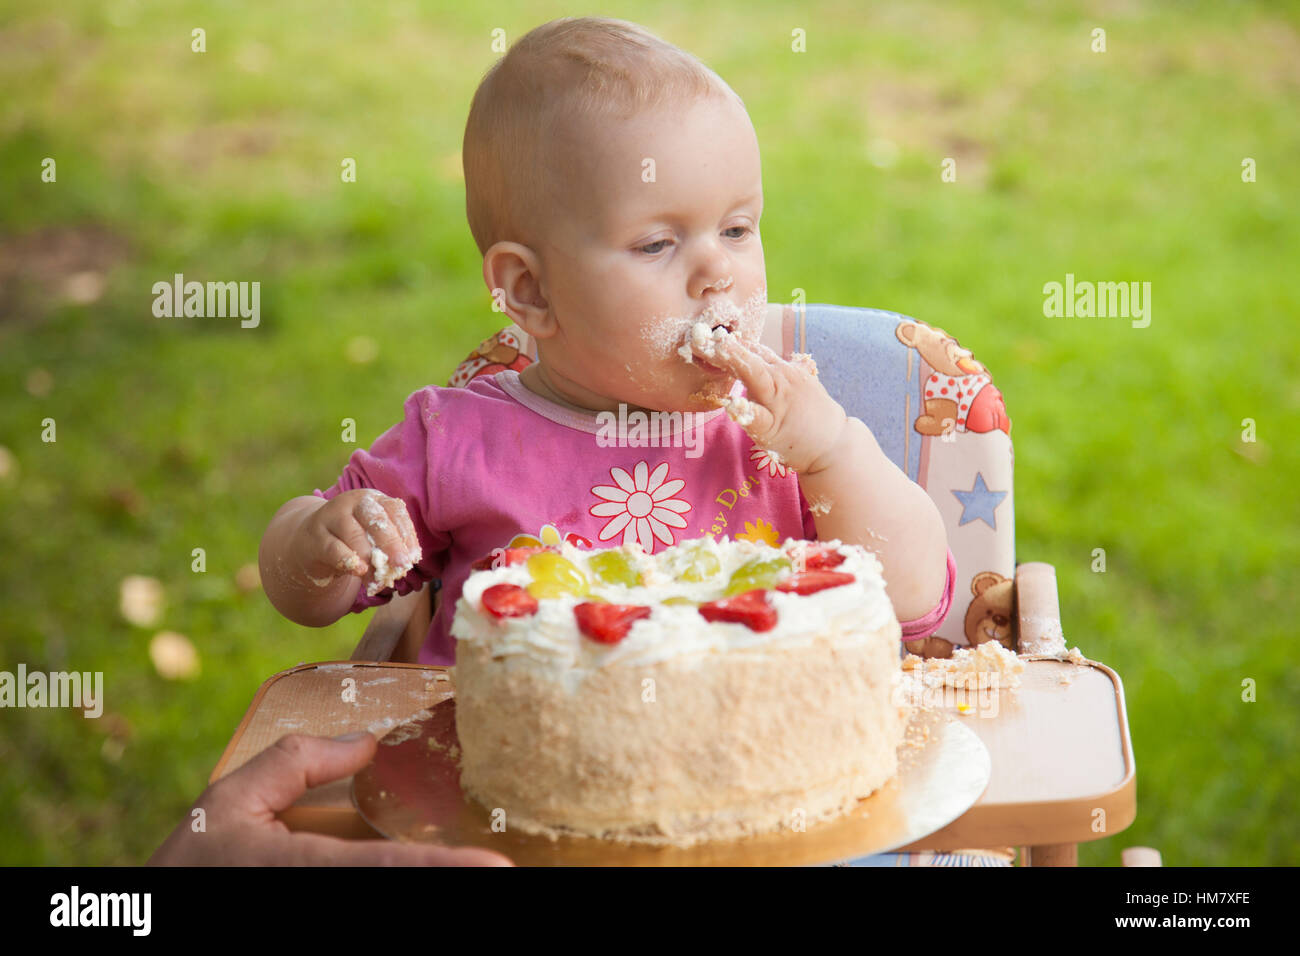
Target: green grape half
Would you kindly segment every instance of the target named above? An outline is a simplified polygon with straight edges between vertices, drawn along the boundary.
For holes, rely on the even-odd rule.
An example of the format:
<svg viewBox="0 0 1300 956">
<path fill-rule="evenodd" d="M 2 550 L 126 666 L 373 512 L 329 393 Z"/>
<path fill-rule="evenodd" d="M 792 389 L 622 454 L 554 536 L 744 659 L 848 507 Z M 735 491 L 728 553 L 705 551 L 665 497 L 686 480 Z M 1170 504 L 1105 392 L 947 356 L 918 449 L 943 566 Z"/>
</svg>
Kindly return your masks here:
<svg viewBox="0 0 1300 956">
<path fill-rule="evenodd" d="M 620 550 L 610 550 L 595 554 L 588 562 L 589 569 L 602 581 L 609 584 L 617 584 L 629 587 L 639 586 L 643 583 L 642 577 L 628 556 Z"/>
<path fill-rule="evenodd" d="M 572 562 L 558 554 L 544 551 L 530 556 L 525 565 L 533 579 L 525 589 L 535 598 L 552 598 L 568 595 L 586 596 L 589 592 L 589 582 L 585 574 Z"/>
<path fill-rule="evenodd" d="M 731 596 L 755 589 L 769 589 L 774 587 L 779 579 L 792 565 L 785 556 L 764 561 L 752 562 L 742 566 L 733 572 L 725 592 L 725 596 Z"/>
</svg>

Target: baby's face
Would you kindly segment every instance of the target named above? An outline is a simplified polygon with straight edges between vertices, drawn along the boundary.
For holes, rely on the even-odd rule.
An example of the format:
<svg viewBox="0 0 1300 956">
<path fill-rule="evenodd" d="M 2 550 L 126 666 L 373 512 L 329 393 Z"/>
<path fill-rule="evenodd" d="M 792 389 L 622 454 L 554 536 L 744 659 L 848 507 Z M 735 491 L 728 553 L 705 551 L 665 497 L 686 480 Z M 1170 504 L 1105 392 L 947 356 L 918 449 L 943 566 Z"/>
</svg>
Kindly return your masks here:
<svg viewBox="0 0 1300 956">
<path fill-rule="evenodd" d="M 571 401 L 593 409 L 615 409 L 620 402 L 651 409 L 700 410 L 716 407 L 708 396 L 725 396 L 735 379 L 698 359 L 689 364 L 678 352 L 696 320 L 724 326 L 751 343 L 760 336 L 766 303 L 765 263 L 758 227 L 763 206 L 759 149 L 754 129 L 741 105 L 720 97 L 699 101 L 688 107 L 643 114 L 628 121 L 556 131 L 560 143 L 554 156 L 570 170 L 565 201 L 568 213 L 550 225 L 539 253 L 545 274 L 544 290 L 559 331 L 541 344 L 543 362 L 551 379 L 564 383 Z"/>
</svg>

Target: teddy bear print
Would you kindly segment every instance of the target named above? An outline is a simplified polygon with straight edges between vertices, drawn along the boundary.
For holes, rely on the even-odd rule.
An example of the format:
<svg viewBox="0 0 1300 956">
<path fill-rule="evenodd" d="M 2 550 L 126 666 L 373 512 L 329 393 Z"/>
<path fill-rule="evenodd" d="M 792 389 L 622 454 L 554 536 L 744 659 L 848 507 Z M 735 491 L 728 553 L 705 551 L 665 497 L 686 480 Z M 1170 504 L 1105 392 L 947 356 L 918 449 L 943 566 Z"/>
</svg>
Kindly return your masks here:
<svg viewBox="0 0 1300 956">
<path fill-rule="evenodd" d="M 504 329 L 481 342 L 477 347 L 456 369 L 449 380 L 452 387 L 463 387 L 476 377 L 494 375 L 506 369 L 520 371 L 533 362 L 522 350 L 522 342 L 517 333 L 509 329 Z"/>
<path fill-rule="evenodd" d="M 1011 650 L 1016 650 L 1016 642 L 1013 626 L 1013 581 L 991 570 L 975 574 L 971 582 L 972 600 L 965 615 L 964 632 L 969 645 L 973 647 L 991 640 L 996 640 Z"/>
<path fill-rule="evenodd" d="M 904 645 L 909 653 L 925 658 L 940 658 L 944 659 L 951 658 L 953 653 L 953 644 L 945 639 L 935 636 L 930 636 L 925 638 L 918 638 L 905 641 Z"/>
<path fill-rule="evenodd" d="M 1011 426 L 1001 392 L 994 386 L 986 369 L 972 354 L 944 331 L 918 321 L 901 323 L 896 329 L 896 336 L 904 345 L 915 349 L 933 371 L 924 384 L 923 412 L 914 422 L 914 429 L 923 435 L 935 436 L 953 432 L 990 432 L 998 429 L 1009 435 Z"/>
</svg>

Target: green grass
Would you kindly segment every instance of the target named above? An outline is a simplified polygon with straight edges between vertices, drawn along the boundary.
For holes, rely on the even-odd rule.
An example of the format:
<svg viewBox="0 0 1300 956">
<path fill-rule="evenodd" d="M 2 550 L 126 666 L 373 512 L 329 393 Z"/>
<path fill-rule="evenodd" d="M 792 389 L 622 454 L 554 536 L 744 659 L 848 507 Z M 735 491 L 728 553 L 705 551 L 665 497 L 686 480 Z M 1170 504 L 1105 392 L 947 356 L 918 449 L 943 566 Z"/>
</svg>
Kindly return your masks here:
<svg viewBox="0 0 1300 956">
<path fill-rule="evenodd" d="M 67 4 L 59 16 L 0 0 L 0 258 L 22 263 L 0 297 L 0 438 L 20 469 L 0 482 L 0 668 L 103 670 L 110 718 L 96 722 L 62 710 L 0 712 L 0 840 L 4 863 L 134 863 L 147 857 L 197 794 L 261 680 L 299 661 L 347 657 L 365 622 L 351 617 L 322 632 L 294 626 L 233 581 L 283 500 L 333 481 L 352 447 L 339 442 L 340 419 L 354 417 L 362 445 L 389 427 L 409 391 L 446 375 L 495 326 L 465 219 L 457 154 L 468 104 L 499 26 L 511 40 L 563 10 L 549 3 L 494 4 L 487 13 L 429 3 L 322 10 L 311 4 Z M 1300 864 L 1300 807 L 1295 788 L 1300 672 L 1292 662 L 1300 546 L 1295 423 L 1300 419 L 1300 294 L 1290 275 L 1298 256 L 1300 37 L 1295 4 L 1008 4 L 995 16 L 988 4 L 727 3 L 709 5 L 624 3 L 605 11 L 637 21 L 704 58 L 745 97 L 763 146 L 769 297 L 893 308 L 949 329 L 992 368 L 1014 421 L 1018 558 L 1056 565 L 1067 638 L 1123 675 L 1139 772 L 1139 815 L 1129 831 L 1080 848 L 1082 864 L 1115 865 L 1123 845 L 1155 845 L 1170 864 Z M 262 324 L 152 318 L 150 286 L 174 274 L 262 281 Z M 127 573 L 158 576 L 168 591 L 163 627 L 189 635 L 203 658 L 199 680 L 164 682 L 148 661 L 150 631 L 126 624 L 116 610 L 119 582 Z M 1043 318 L 1041 286 L 1065 276 L 1153 283 L 1153 321 Z M 58 294 L 67 272 L 93 267 L 108 277 L 103 297 L 79 307 Z M 63 244 L 88 236 L 89 259 L 30 259 L 38 234 Z M 358 334 L 382 343 L 377 362 L 349 364 L 343 349 Z M 53 376 L 48 395 L 25 388 L 33 368 Z M 958 183 L 939 182 L 942 157 L 958 158 Z M 358 159 L 358 183 L 338 181 L 343 156 Z M 872 165 L 883 140 L 897 147 L 893 166 Z M 206 28 L 208 53 L 189 52 L 192 27 Z M 793 28 L 808 31 L 808 53 L 788 52 Z M 1107 53 L 1088 50 L 1092 27 L 1107 29 Z M 58 183 L 39 182 L 44 156 L 57 159 Z M 1258 443 L 1240 444 L 1243 418 L 1256 420 Z M 1244 156 L 1258 161 L 1258 182 L 1240 181 Z M 194 547 L 206 549 L 207 573 L 189 570 Z M 1106 549 L 1106 573 L 1090 571 L 1093 548 Z M 40 441 L 45 417 L 57 421 L 57 443 Z M 1245 678 L 1256 682 L 1256 702 L 1241 701 Z"/>
</svg>

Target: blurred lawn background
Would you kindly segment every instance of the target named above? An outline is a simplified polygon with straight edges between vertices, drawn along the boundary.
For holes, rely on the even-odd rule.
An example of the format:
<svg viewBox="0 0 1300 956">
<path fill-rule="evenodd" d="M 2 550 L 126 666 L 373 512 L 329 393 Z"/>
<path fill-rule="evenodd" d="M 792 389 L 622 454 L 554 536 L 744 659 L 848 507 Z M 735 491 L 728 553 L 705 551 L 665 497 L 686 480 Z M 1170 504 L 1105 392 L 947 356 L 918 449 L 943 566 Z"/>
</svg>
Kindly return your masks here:
<svg viewBox="0 0 1300 956">
<path fill-rule="evenodd" d="M 268 518 L 285 499 L 331 484 L 355 446 L 340 442 L 340 420 L 354 417 L 362 447 L 397 420 L 406 394 L 446 377 L 478 341 L 497 327 L 464 214 L 459 148 L 471 94 L 495 55 L 490 31 L 502 27 L 509 42 L 551 17 L 588 12 L 551 3 L 393 4 L 62 2 L 59 11 L 0 1 L 0 669 L 104 671 L 107 713 L 97 721 L 63 710 L 0 711 L 0 864 L 142 862 L 187 811 L 263 679 L 301 661 L 347 658 L 366 622 L 358 616 L 317 631 L 284 621 L 245 576 Z M 951 330 L 992 369 L 1014 421 L 1018 558 L 1057 566 L 1067 639 L 1123 676 L 1139 772 L 1139 815 L 1129 831 L 1080 847 L 1081 864 L 1117 865 L 1122 846 L 1155 845 L 1169 864 L 1300 864 L 1296 745 L 1300 696 L 1295 650 L 1300 524 L 1296 479 L 1300 412 L 1300 223 L 1300 18 L 1296 6 L 1258 3 L 720 3 L 615 3 L 598 12 L 633 20 L 703 58 L 746 99 L 763 148 L 769 297 L 894 308 Z M 1044 319 L 1042 286 L 1071 272 L 1080 279 L 1152 282 L 1153 320 L 1144 330 L 1123 319 Z M 261 327 L 226 319 L 154 319 L 151 285 L 181 271 L 188 279 L 261 281 Z M 118 610 L 125 575 L 157 577 L 167 597 L 157 626 L 132 626 Z M 202 667 L 192 680 L 165 680 L 150 661 L 149 641 L 161 629 L 187 636 Z M 942 158 L 957 158 L 958 182 L 940 183 Z M 357 159 L 358 182 L 340 182 L 342 158 Z M 57 183 L 40 182 L 42 158 L 57 160 Z M 790 53 L 792 29 L 807 30 L 807 53 Z M 207 53 L 190 52 L 192 28 L 205 28 Z M 42 419 L 56 419 L 57 443 L 41 442 Z M 1258 182 L 1242 183 L 1242 158 L 1256 160 Z M 1107 52 L 1091 52 L 1093 28 L 1106 29 Z M 1259 441 L 1241 442 L 1245 418 L 1255 419 Z M 1106 549 L 1106 573 L 1092 572 L 1094 548 Z M 192 549 L 202 547 L 207 571 L 191 571 Z"/>
</svg>

